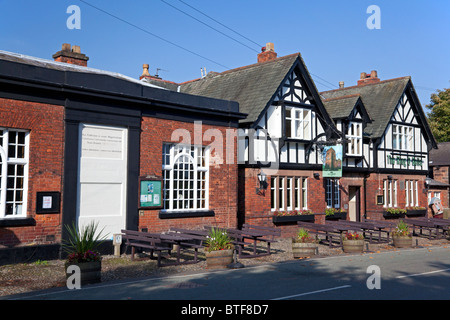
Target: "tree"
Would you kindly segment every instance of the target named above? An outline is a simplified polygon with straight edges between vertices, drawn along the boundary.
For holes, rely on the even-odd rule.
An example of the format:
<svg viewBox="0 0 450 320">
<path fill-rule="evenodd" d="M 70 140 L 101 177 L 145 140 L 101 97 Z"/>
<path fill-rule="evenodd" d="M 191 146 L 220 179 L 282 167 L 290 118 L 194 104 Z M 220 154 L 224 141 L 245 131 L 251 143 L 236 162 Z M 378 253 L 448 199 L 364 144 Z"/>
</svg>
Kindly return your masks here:
<svg viewBox="0 0 450 320">
<path fill-rule="evenodd" d="M 437 93 L 432 93 L 430 100 L 430 104 L 426 105 L 426 108 L 430 110 L 428 117 L 428 121 L 431 128 L 433 134 L 437 142 L 450 142 L 450 89 L 445 89 L 443 90 L 437 90 Z"/>
</svg>

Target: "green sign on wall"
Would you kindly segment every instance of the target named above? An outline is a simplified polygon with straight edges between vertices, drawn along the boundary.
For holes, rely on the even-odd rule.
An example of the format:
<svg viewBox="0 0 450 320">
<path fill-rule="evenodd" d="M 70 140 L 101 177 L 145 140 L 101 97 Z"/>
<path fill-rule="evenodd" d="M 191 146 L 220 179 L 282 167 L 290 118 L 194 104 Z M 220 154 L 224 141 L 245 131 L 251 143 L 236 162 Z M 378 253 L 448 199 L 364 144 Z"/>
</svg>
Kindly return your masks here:
<svg viewBox="0 0 450 320">
<path fill-rule="evenodd" d="M 140 207 L 162 207 L 162 180 L 140 180 Z"/>
</svg>

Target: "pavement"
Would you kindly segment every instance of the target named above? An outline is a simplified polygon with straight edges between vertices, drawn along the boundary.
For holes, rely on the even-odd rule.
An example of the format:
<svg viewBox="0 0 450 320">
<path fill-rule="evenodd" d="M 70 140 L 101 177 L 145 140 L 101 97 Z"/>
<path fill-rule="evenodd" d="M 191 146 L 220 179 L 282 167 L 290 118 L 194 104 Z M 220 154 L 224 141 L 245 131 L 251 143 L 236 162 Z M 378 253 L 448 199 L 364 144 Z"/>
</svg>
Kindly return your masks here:
<svg viewBox="0 0 450 320">
<path fill-rule="evenodd" d="M 160 277 L 153 277 L 96 284 L 77 289 L 58 288 L 18 295 L 2 297 L 3 300 L 68 300 L 72 301 L 87 300 L 106 301 L 127 300 L 144 300 L 160 306 L 167 305 L 163 302 L 171 301 L 172 308 L 165 311 L 177 315 L 196 315 L 211 316 L 212 309 L 198 309 L 208 301 L 210 306 L 215 306 L 215 318 L 219 316 L 243 315 L 240 305 L 249 305 L 244 301 L 252 301 L 252 308 L 242 311 L 255 313 L 259 310 L 262 316 L 262 305 L 271 306 L 275 301 L 298 300 L 450 300 L 450 247 L 439 247 L 417 248 L 366 254 L 346 255 L 272 263 L 236 269 L 231 269 L 203 272 L 196 272 Z M 232 301 L 238 301 L 237 307 L 230 307 Z"/>
</svg>

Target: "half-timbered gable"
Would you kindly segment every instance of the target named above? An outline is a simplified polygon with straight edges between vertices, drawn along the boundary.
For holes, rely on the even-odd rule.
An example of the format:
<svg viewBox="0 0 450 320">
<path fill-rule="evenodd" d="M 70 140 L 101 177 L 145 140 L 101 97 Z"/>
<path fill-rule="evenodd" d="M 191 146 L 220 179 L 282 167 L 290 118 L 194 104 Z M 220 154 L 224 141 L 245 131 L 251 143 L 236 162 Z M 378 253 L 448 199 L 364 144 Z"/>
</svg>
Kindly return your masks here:
<svg viewBox="0 0 450 320">
<path fill-rule="evenodd" d="M 345 141 L 343 144 L 343 166 L 349 168 L 353 167 L 362 168 L 370 168 L 370 155 L 369 146 L 370 142 L 368 136 L 364 132 L 368 124 L 372 122 L 371 118 L 365 107 L 360 94 L 354 94 L 327 99 L 323 101 L 328 112 L 335 123 L 337 128 L 341 133 Z"/>
<path fill-rule="evenodd" d="M 313 146 L 318 139 L 326 140 L 332 136 L 336 136 L 337 132 L 323 105 L 317 90 L 299 54 L 295 54 L 220 73 L 211 73 L 204 78 L 188 82 L 180 85 L 180 92 L 238 101 L 240 106 L 240 111 L 247 114 L 247 118 L 240 121 L 239 144 L 239 160 L 249 165 L 266 166 L 274 165 L 282 167 L 311 164 L 320 165 L 322 161 L 319 151 Z"/>
<path fill-rule="evenodd" d="M 371 169 L 390 171 L 402 170 L 427 172 L 428 168 L 428 153 L 431 148 L 436 147 L 436 143 L 431 133 L 421 106 L 413 87 L 410 77 L 399 78 L 334 90 L 321 93 L 327 106 L 330 101 L 335 101 L 350 95 L 360 95 L 365 107 L 373 120 L 364 128 L 365 139 L 363 144 L 368 145 L 370 152 L 366 157 Z M 347 131 L 337 125 L 340 130 Z"/>
</svg>

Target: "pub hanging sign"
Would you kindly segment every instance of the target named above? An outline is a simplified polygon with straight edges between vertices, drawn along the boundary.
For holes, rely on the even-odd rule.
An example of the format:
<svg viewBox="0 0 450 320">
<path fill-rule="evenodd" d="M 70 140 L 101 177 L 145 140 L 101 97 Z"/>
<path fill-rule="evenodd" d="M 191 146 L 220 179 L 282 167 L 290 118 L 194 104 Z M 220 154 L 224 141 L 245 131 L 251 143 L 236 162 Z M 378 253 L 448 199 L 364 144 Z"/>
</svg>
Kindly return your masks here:
<svg viewBox="0 0 450 320">
<path fill-rule="evenodd" d="M 322 173 L 323 177 L 327 177 L 336 178 L 342 177 L 342 145 L 337 145 L 333 146 L 325 146 L 323 153 L 323 164 Z"/>
</svg>

